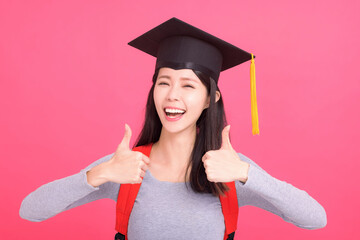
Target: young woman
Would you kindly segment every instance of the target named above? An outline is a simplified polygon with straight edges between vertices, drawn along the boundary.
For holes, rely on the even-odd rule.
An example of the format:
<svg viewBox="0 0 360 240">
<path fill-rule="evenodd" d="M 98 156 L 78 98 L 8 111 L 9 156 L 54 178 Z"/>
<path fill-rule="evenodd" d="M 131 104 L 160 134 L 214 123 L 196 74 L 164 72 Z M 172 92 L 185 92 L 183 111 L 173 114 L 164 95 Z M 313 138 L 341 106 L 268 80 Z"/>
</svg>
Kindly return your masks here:
<svg viewBox="0 0 360 240">
<path fill-rule="evenodd" d="M 300 190 L 285 182 L 273 178 L 250 159 L 234 150 L 229 139 L 230 126 L 227 125 L 221 93 L 217 85 L 220 71 L 244 62 L 243 56 L 246 52 L 236 49 L 240 57 L 218 39 L 200 30 L 173 17 L 129 44 L 157 57 L 157 61 L 152 86 L 148 95 L 144 125 L 133 149 L 129 146 L 132 135 L 130 127 L 126 124 L 124 137 L 115 152 L 96 161 L 77 174 L 45 184 L 30 194 L 23 200 L 20 210 L 20 217 L 32 221 L 43 221 L 61 212 L 101 198 L 110 198 L 117 202 L 117 208 L 116 239 L 233 239 L 236 225 L 238 207 L 249 205 L 256 206 L 278 215 L 288 222 L 302 228 L 310 229 L 323 228 L 326 224 L 326 213 L 322 206 L 304 191 Z M 229 56 L 237 61 L 229 63 Z M 66 197 L 62 194 L 66 188 Z"/>
</svg>

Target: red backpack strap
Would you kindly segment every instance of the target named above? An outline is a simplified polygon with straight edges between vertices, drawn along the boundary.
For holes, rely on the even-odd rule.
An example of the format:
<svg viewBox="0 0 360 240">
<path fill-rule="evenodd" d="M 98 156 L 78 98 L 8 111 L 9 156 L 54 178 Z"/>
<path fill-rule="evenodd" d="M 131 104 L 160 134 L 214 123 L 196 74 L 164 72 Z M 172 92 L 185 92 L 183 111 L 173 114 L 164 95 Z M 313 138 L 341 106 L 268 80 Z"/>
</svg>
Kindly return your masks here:
<svg viewBox="0 0 360 240">
<path fill-rule="evenodd" d="M 116 223 L 115 230 L 119 232 L 115 236 L 115 240 L 119 239 L 122 240 L 127 240 L 127 233 L 129 218 L 136 198 L 141 185 L 141 183 L 136 184 L 120 184 L 120 187 L 117 201 L 116 210 Z M 152 143 L 144 146 L 135 147 L 132 151 L 138 151 L 144 154 L 149 157 L 152 145 Z"/>
<path fill-rule="evenodd" d="M 229 187 L 229 191 L 225 192 L 225 196 L 220 196 L 220 200 L 224 217 L 225 225 L 225 229 L 224 240 L 229 240 L 234 239 L 235 231 L 237 228 L 238 211 L 239 211 L 237 196 L 236 191 L 235 182 L 227 182 L 229 183 L 224 183 Z"/>
</svg>

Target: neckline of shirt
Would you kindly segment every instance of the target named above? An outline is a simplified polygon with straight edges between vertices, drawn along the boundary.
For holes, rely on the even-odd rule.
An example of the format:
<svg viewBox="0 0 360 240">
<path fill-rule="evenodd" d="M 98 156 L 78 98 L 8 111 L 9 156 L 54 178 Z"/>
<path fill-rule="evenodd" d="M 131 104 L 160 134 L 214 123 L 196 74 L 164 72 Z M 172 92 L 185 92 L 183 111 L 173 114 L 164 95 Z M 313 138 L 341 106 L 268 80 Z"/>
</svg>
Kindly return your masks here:
<svg viewBox="0 0 360 240">
<path fill-rule="evenodd" d="M 184 184 L 187 182 L 175 182 L 165 181 L 159 180 L 152 175 L 149 169 L 146 171 L 146 174 L 150 176 L 150 178 L 156 181 L 157 182 L 167 184 Z"/>
</svg>

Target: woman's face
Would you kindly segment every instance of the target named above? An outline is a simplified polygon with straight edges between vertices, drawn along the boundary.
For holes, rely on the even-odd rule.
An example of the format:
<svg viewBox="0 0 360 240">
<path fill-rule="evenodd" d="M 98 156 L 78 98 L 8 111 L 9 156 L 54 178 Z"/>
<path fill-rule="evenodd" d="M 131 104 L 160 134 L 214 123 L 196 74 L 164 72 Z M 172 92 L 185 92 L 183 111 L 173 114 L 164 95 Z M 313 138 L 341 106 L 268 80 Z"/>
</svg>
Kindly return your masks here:
<svg viewBox="0 0 360 240">
<path fill-rule="evenodd" d="M 160 68 L 154 89 L 154 101 L 158 115 L 163 126 L 168 132 L 178 132 L 196 127 L 196 122 L 204 109 L 208 107 L 211 98 L 208 96 L 206 87 L 191 69 L 184 69 L 176 70 L 169 68 Z"/>
</svg>

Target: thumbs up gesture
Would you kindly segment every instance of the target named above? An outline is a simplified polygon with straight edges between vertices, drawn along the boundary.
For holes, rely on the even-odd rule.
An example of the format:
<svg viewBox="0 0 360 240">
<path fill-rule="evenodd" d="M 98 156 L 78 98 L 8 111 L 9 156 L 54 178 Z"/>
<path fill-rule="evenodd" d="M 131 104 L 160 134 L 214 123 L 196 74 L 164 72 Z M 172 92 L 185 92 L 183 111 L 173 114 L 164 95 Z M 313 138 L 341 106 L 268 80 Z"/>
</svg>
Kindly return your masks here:
<svg viewBox="0 0 360 240">
<path fill-rule="evenodd" d="M 229 138 L 230 124 L 223 129 L 222 134 L 222 147 L 218 150 L 212 150 L 207 152 L 203 155 L 202 159 L 207 177 L 210 182 L 230 182 L 238 180 L 246 183 L 248 170 L 250 165 L 247 163 L 241 160 L 236 151 L 233 149 Z"/>
<path fill-rule="evenodd" d="M 118 146 L 113 156 L 109 161 L 102 163 L 101 172 L 102 178 L 112 182 L 119 183 L 141 183 L 150 162 L 149 158 L 141 152 L 133 151 L 129 148 L 132 133 L 130 127 L 125 123 L 125 133 L 123 138 L 121 142 Z"/>
</svg>

